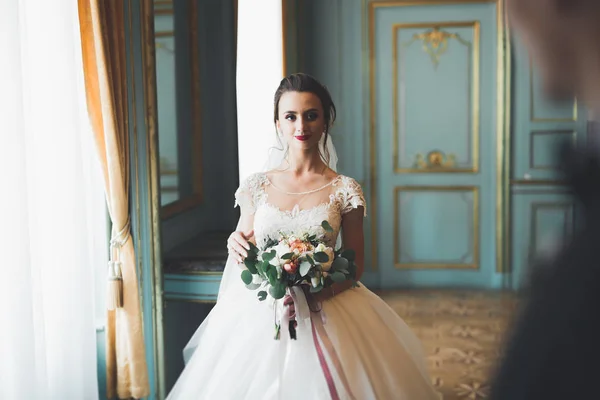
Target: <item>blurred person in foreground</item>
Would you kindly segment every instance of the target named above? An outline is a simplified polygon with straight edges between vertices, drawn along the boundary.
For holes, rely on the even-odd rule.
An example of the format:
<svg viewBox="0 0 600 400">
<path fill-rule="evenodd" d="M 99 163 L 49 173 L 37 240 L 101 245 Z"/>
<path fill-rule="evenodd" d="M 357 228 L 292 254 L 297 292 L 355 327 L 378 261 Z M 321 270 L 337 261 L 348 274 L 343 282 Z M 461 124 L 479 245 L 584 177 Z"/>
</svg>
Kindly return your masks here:
<svg viewBox="0 0 600 400">
<path fill-rule="evenodd" d="M 600 377 L 600 147 L 589 145 L 584 148 L 564 148 L 560 154 L 562 173 L 578 204 L 582 214 L 571 237 L 557 248 L 553 258 L 540 260 L 533 267 L 531 278 L 507 341 L 505 351 L 492 385 L 490 398 L 494 400 L 577 400 L 600 399 L 600 390 L 596 384 Z M 507 8 L 511 25 L 530 52 L 541 74 L 547 96 L 557 100 L 576 98 L 587 106 L 592 114 L 600 112 L 600 0 L 507 0 Z"/>
</svg>

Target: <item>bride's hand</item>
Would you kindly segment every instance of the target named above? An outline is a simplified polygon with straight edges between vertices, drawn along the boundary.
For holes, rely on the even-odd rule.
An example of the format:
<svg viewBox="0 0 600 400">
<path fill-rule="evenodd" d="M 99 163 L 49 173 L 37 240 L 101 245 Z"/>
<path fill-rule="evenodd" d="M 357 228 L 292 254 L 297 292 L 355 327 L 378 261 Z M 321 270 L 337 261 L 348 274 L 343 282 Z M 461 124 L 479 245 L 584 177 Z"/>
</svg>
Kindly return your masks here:
<svg viewBox="0 0 600 400">
<path fill-rule="evenodd" d="M 240 231 L 236 231 L 232 233 L 228 239 L 227 244 L 228 252 L 238 263 L 242 263 L 244 259 L 248 256 L 247 252 L 250 248 L 248 241 L 253 237 L 253 232 L 252 230 L 246 233 Z"/>
</svg>

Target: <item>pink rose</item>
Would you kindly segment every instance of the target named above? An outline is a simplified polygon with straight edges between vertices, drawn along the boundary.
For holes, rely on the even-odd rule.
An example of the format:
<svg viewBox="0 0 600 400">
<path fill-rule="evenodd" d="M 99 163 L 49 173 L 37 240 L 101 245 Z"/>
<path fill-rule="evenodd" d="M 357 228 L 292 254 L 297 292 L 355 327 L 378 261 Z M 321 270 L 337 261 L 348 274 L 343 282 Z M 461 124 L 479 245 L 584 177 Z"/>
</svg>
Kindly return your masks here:
<svg viewBox="0 0 600 400">
<path fill-rule="evenodd" d="M 302 254 L 312 250 L 312 245 L 309 244 L 311 243 L 300 241 L 302 240 L 297 239 L 290 242 L 290 247 L 292 251 L 293 251 L 297 250 L 299 254 Z"/>
<path fill-rule="evenodd" d="M 296 272 L 298 268 L 298 263 L 294 261 L 295 262 L 292 262 L 284 264 L 284 267 L 283 267 L 286 272 L 292 274 Z"/>
</svg>

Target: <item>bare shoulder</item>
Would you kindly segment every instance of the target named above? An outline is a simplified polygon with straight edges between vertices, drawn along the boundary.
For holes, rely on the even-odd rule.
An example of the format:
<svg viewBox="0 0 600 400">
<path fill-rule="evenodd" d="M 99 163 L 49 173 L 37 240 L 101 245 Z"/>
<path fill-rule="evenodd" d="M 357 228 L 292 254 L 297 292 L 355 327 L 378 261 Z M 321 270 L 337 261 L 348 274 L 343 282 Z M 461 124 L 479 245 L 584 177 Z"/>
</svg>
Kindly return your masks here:
<svg viewBox="0 0 600 400">
<path fill-rule="evenodd" d="M 330 168 L 327 168 L 323 174 L 324 177 L 328 180 L 332 180 L 342 176 Z"/>
</svg>

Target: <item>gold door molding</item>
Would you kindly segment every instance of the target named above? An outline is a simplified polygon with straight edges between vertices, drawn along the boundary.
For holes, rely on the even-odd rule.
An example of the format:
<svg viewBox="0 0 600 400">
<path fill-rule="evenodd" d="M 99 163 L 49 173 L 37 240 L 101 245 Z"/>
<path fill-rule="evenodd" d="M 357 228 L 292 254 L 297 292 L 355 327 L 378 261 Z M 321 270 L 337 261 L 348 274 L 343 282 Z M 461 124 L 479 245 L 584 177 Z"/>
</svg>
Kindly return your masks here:
<svg viewBox="0 0 600 400">
<path fill-rule="evenodd" d="M 394 232 L 393 236 L 394 240 L 394 264 L 396 269 L 467 269 L 478 270 L 480 267 L 480 237 L 479 187 L 470 185 L 468 186 L 396 186 L 394 189 L 394 213 L 393 228 Z M 464 193 L 470 193 L 472 196 L 472 219 L 471 229 L 472 241 L 471 245 L 472 251 L 472 262 L 468 263 L 446 262 L 400 262 L 400 256 L 401 250 L 399 245 L 400 231 L 400 216 L 398 203 L 400 199 L 400 192 L 422 193 L 427 192 Z"/>
<path fill-rule="evenodd" d="M 537 231 L 538 211 L 551 210 L 562 211 L 564 215 L 565 226 L 563 227 L 564 231 L 563 233 L 566 238 L 572 230 L 574 211 L 574 203 L 566 201 L 554 202 L 540 201 L 542 202 L 534 202 L 530 203 L 530 229 L 529 236 L 530 234 L 529 244 L 530 260 L 537 251 L 538 236 Z"/>
<path fill-rule="evenodd" d="M 540 164 L 536 163 L 535 158 L 535 138 L 542 136 L 558 135 L 571 136 L 569 138 L 573 145 L 575 145 L 577 137 L 577 132 L 573 130 L 534 130 L 530 132 L 529 145 L 529 170 L 557 170 L 559 169 L 557 165 L 550 165 Z"/>
<path fill-rule="evenodd" d="M 394 24 L 392 28 L 392 74 L 393 134 L 393 160 L 394 170 L 396 174 L 411 173 L 477 173 L 479 169 L 480 103 L 480 21 L 455 21 L 449 22 L 403 23 Z M 447 154 L 454 159 L 453 163 L 445 165 L 436 165 L 432 163 L 419 164 L 418 158 L 415 162 L 412 167 L 401 167 L 399 135 L 404 139 L 409 135 L 404 128 L 399 128 L 400 123 L 398 113 L 398 109 L 400 105 L 398 90 L 399 84 L 404 86 L 404 76 L 399 80 L 398 73 L 399 66 L 403 64 L 403 56 L 399 61 L 398 47 L 407 48 L 418 40 L 423 42 L 423 50 L 430 55 L 435 68 L 440 61 L 439 57 L 444 54 L 449 39 L 454 39 L 467 48 L 468 65 L 470 69 L 466 72 L 470 77 L 470 82 L 467 89 L 469 95 L 467 109 L 470 114 L 467 135 L 470 139 L 469 167 L 458 167 L 454 154 Z M 398 33 L 404 29 L 423 29 L 424 31 L 413 35 L 411 40 L 398 44 Z M 459 34 L 449 32 L 449 28 L 473 28 L 473 42 L 463 39 Z M 428 149 L 423 149 L 422 153 L 416 154 L 417 158 L 424 153 L 430 153 L 436 150 Z"/>
</svg>

